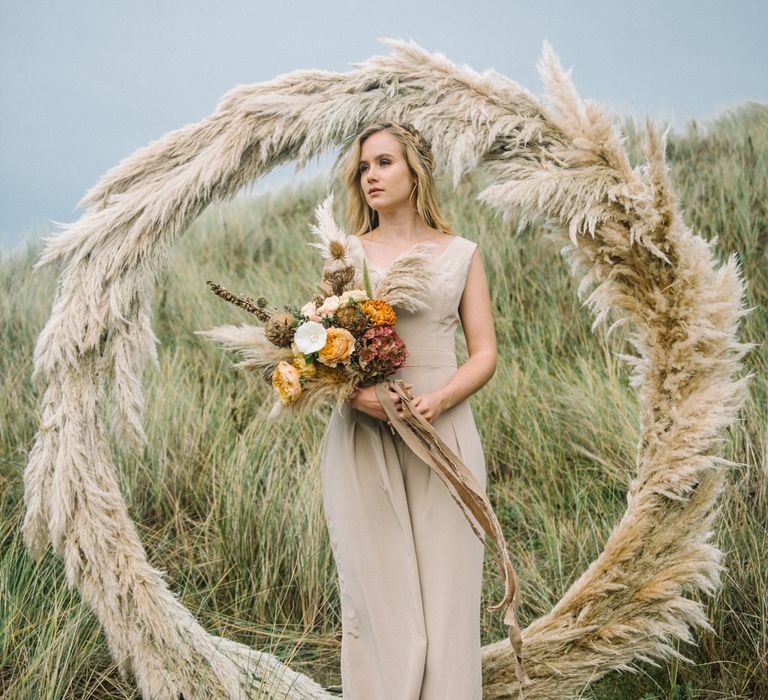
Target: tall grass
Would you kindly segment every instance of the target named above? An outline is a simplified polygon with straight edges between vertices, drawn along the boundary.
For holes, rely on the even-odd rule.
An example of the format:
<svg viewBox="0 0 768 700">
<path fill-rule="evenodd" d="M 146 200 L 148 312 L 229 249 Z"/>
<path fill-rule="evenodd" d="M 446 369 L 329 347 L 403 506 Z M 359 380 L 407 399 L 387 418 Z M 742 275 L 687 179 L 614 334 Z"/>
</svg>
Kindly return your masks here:
<svg viewBox="0 0 768 700">
<path fill-rule="evenodd" d="M 204 284 L 207 278 L 281 304 L 315 292 L 322 264 L 306 244 L 314 209 L 325 193 L 325 182 L 315 181 L 274 194 L 210 207 L 191 227 L 155 293 L 154 327 L 159 339 L 160 370 L 146 370 L 148 445 L 141 455 L 117 452 L 120 483 L 152 563 L 165 571 L 175 591 L 209 630 L 273 653 L 322 682 L 339 683 L 340 621 L 335 569 L 323 517 L 318 464 L 327 414 L 265 427 L 272 391 L 257 377 L 234 372 L 222 351 L 193 333 L 226 322 L 255 322 L 251 316 L 213 296 Z M 457 232 L 479 243 L 491 289 L 499 348 L 497 375 L 471 401 L 487 457 L 489 493 L 504 527 L 522 587 L 521 626 L 549 610 L 596 555 L 626 506 L 626 489 L 633 474 L 638 434 L 637 405 L 624 367 L 614 354 L 627 351 L 621 331 L 606 339 L 603 329 L 594 333 L 555 243 L 534 226 L 518 232 L 472 200 L 480 179 L 472 175 L 454 191 L 441 184 L 442 208 Z M 66 585 L 60 561 L 49 555 L 38 565 L 28 557 L 19 538 L 23 509 L 22 472 L 37 424 L 37 398 L 30 381 L 33 344 L 50 311 L 56 280 L 53 271 L 30 272 L 40 247 L 32 246 L 0 261 L 1 374 L 0 445 L 0 695 L 11 698 L 137 698 L 138 694 L 112 663 L 97 619 Z M 755 377 L 741 419 L 728 434 L 727 457 L 746 465 L 731 473 L 716 538 L 728 568 L 719 595 L 708 603 L 715 634 L 699 634 L 697 647 L 682 649 L 697 665 L 644 666 L 638 675 L 611 675 L 584 692 L 586 698 L 768 698 L 768 473 L 766 415 L 766 350 L 761 344 L 746 360 Z M 684 133 L 669 136 L 672 179 L 689 223 L 706 237 L 719 236 L 719 255 L 738 250 L 749 286 L 751 313 L 743 324 L 742 339 L 761 343 L 767 332 L 768 107 L 747 103 L 705 126 L 690 123 Z M 484 608 L 500 598 L 504 585 L 487 556 Z M 483 610 L 482 641 L 488 643 L 506 636 L 501 619 Z M 639 158 L 638 126 L 626 121 L 630 153 Z M 459 360 L 466 358 L 466 346 L 459 335 Z"/>
</svg>

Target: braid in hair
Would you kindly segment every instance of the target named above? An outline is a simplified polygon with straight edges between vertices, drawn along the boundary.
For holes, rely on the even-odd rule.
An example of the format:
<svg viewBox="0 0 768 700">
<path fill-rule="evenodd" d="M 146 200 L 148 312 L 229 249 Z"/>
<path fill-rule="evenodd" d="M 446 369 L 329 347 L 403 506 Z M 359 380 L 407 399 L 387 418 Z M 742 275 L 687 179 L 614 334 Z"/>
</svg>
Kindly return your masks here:
<svg viewBox="0 0 768 700">
<path fill-rule="evenodd" d="M 432 150 L 431 142 L 419 131 L 410 123 L 400 121 L 399 125 L 413 137 L 414 146 L 431 173 L 434 173 L 436 164 Z"/>
</svg>

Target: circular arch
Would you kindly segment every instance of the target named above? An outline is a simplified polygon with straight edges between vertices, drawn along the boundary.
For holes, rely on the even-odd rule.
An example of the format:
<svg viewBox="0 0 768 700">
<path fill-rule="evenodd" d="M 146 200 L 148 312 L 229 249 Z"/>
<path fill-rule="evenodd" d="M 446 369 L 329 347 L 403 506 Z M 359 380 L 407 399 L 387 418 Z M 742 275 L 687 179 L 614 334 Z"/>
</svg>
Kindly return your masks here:
<svg viewBox="0 0 768 700">
<path fill-rule="evenodd" d="M 595 317 L 593 328 L 609 317 L 632 326 L 632 384 L 637 390 L 642 425 L 636 472 L 627 496 L 627 509 L 599 555 L 550 612 L 522 631 L 530 698 L 569 697 L 611 670 L 632 670 L 632 662 L 683 656 L 670 645 L 671 638 L 692 641 L 690 628 L 710 628 L 701 604 L 683 596 L 696 590 L 712 595 L 719 583 L 721 552 L 709 542 L 727 463 L 718 453 L 723 431 L 736 417 L 749 377 L 736 378 L 748 346 L 737 339 L 738 322 L 744 314 L 744 283 L 734 255 L 718 267 L 709 244 L 686 227 L 670 187 L 664 156 L 665 138 L 647 121 L 644 164 L 632 168 L 617 129 L 598 105 L 580 100 L 552 48 L 545 42 L 538 68 L 548 91 L 544 102 L 493 70 L 480 74 L 403 40 L 385 39 L 393 54 L 373 57 L 343 73 L 301 70 L 227 92 L 212 116 L 163 136 L 108 171 L 80 202 L 86 213 L 48 242 L 35 267 L 58 263 L 62 272 L 52 312 L 36 344 L 33 377 L 40 389 L 40 423 L 25 471 L 24 541 L 37 559 L 49 543 L 64 561 L 67 578 L 98 615 L 115 660 L 132 672 L 144 698 L 236 698 L 253 695 L 262 684 L 273 698 L 331 698 L 315 681 L 284 666 L 276 657 L 207 633 L 169 589 L 160 572 L 151 567 L 118 488 L 105 420 L 107 407 L 102 378 L 112 383 L 114 433 L 125 446 L 144 444 L 142 370 L 147 361 L 157 362 L 151 319 L 151 292 L 175 242 L 209 203 L 228 198 L 282 162 L 294 160 L 299 168 L 327 148 L 348 144 L 362 125 L 375 119 L 409 120 L 431 140 L 439 168 L 457 185 L 463 173 L 480 168 L 493 179 L 476 197 L 504 215 L 550 221 L 561 236 L 564 252 Z M 518 692 L 508 638 L 483 648 L 484 697 L 502 699 Z"/>
</svg>

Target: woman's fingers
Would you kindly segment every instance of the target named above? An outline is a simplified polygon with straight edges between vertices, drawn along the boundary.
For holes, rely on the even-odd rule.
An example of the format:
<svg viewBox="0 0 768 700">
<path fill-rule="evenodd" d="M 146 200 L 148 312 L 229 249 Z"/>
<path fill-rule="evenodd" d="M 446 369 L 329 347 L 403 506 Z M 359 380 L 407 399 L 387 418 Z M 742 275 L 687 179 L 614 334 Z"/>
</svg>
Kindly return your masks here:
<svg viewBox="0 0 768 700">
<path fill-rule="evenodd" d="M 391 389 L 389 391 L 390 397 L 394 404 L 398 415 L 402 419 L 404 416 L 404 410 L 402 406 L 402 399 L 398 393 Z M 410 390 L 412 389 L 414 383 L 406 382 L 405 385 L 408 391 L 408 394 L 411 394 Z M 391 427 L 391 422 L 385 415 L 384 418 L 386 421 L 387 425 Z M 410 395 L 409 398 L 413 398 Z"/>
</svg>

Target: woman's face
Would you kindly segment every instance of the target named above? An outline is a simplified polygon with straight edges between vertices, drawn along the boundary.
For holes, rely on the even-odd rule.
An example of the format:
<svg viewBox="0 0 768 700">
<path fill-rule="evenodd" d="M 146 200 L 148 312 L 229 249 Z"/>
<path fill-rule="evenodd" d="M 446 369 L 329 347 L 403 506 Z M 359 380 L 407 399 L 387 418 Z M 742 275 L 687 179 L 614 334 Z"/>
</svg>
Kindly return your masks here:
<svg viewBox="0 0 768 700">
<path fill-rule="evenodd" d="M 404 156 L 402 147 L 398 140 L 385 129 L 369 136 L 362 145 L 360 161 L 358 167 L 360 186 L 370 207 L 377 211 L 395 210 L 407 203 L 415 182 L 415 177 L 411 172 Z"/>
</svg>

